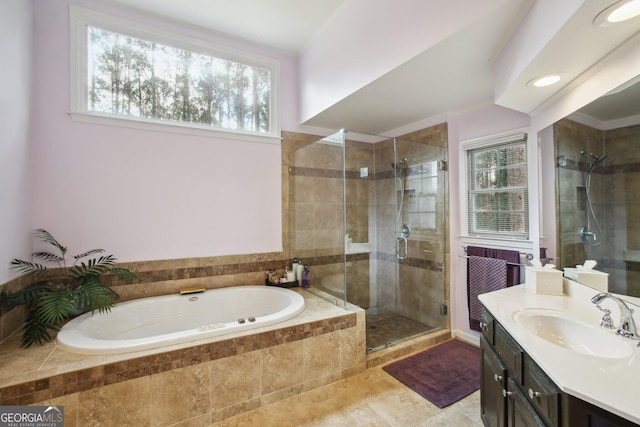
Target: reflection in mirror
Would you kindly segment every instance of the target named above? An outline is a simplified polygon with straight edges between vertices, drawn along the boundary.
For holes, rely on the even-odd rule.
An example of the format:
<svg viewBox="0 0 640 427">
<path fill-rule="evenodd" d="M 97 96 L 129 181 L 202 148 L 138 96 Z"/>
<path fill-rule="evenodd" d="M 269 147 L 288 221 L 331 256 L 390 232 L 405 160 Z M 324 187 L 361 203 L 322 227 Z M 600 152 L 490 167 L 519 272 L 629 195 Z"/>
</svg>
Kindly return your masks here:
<svg viewBox="0 0 640 427">
<path fill-rule="evenodd" d="M 596 269 L 608 273 L 609 292 L 640 297 L 640 101 L 640 83 L 635 79 L 581 109 L 567 118 L 554 124 L 553 130 L 556 158 L 556 218 L 558 242 L 556 263 L 559 268 L 580 266 L 586 260 L 597 260 Z"/>
</svg>

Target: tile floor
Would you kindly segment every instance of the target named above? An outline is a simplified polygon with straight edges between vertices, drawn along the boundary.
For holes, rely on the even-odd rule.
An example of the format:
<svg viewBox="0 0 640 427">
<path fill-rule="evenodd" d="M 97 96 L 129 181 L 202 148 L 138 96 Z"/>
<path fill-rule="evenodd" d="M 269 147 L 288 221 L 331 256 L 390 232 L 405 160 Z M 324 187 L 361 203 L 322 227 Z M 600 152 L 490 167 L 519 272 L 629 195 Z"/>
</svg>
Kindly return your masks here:
<svg viewBox="0 0 640 427">
<path fill-rule="evenodd" d="M 419 395 L 382 370 L 382 366 L 375 366 L 360 374 L 273 404 L 256 409 L 214 424 L 210 427 L 264 427 L 268 426 L 287 427 L 337 427 L 341 426 L 402 427 L 432 426 L 461 427 L 479 427 L 483 425 L 480 416 L 480 391 L 476 392 L 448 407 L 441 409 Z"/>
<path fill-rule="evenodd" d="M 398 336 L 406 339 L 415 336 L 423 335 L 437 329 L 432 327 L 418 322 L 392 312 L 373 313 L 367 310 L 366 315 L 366 342 L 368 347 L 375 348 L 384 347 L 387 341 L 396 340 Z"/>
</svg>

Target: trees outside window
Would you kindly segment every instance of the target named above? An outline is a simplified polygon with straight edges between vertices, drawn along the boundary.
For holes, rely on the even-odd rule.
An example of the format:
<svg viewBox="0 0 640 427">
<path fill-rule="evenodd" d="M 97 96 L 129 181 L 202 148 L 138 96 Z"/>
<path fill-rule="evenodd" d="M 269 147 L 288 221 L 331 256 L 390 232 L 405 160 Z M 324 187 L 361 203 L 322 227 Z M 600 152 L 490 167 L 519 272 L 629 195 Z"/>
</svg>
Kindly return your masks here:
<svg viewBox="0 0 640 427">
<path fill-rule="evenodd" d="M 125 118 L 130 123 L 137 120 L 147 123 L 178 124 L 185 127 L 277 137 L 279 133 L 276 95 L 279 67 L 276 60 L 217 46 L 204 41 L 168 33 L 103 15 L 73 5 L 71 15 L 73 41 L 72 66 L 75 93 L 72 94 L 72 113 L 103 118 Z"/>
<path fill-rule="evenodd" d="M 499 145 L 471 149 L 467 151 L 467 158 L 468 232 L 472 235 L 489 234 L 499 236 L 517 238 L 528 238 L 528 205 L 527 182 L 527 152 L 526 141 L 521 139 Z"/>
</svg>

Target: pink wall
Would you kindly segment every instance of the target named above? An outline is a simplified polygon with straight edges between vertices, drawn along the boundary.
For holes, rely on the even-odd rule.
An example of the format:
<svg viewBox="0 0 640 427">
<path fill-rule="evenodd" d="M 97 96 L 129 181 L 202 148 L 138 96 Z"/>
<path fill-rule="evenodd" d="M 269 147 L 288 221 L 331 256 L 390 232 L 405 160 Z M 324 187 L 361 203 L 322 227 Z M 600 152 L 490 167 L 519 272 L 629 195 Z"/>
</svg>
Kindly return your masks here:
<svg viewBox="0 0 640 427">
<path fill-rule="evenodd" d="M 467 296 L 466 285 L 466 259 L 458 257 L 462 252 L 463 243 L 461 239 L 460 216 L 461 205 L 460 200 L 461 190 L 465 184 L 460 181 L 460 143 L 472 139 L 529 127 L 529 116 L 525 114 L 494 105 L 490 105 L 449 117 L 448 121 L 449 157 L 450 242 L 451 254 L 450 265 L 451 307 L 451 330 L 468 339 L 472 340 L 477 339 L 478 333 L 470 330 L 468 322 Z M 538 207 L 532 206 L 532 210 Z"/>
<path fill-rule="evenodd" d="M 35 59 L 33 125 L 32 143 L 35 155 L 32 171 L 34 184 L 32 228 L 45 227 L 75 252 L 96 247 L 105 248 L 123 261 L 165 259 L 265 252 L 282 250 L 280 145 L 133 129 L 75 122 L 67 113 L 70 107 L 69 58 L 69 0 L 35 0 Z M 282 60 L 281 91 L 282 128 L 286 130 L 297 130 L 297 64 L 295 59 L 258 50 L 229 40 L 228 44 Z M 73 1 L 73 3 L 190 36 L 221 43 L 219 37 L 174 23 L 161 22 L 90 0 Z"/>
<path fill-rule="evenodd" d="M 0 105 L 0 191 L 1 208 L 0 213 L 0 284 L 17 274 L 9 269 L 10 259 L 28 257 L 31 252 L 29 236 L 31 232 L 30 212 L 29 153 L 29 122 L 32 25 L 32 10 L 30 1 L 18 0 L 5 0 L 0 3 L 0 51 L 2 51 L 5 65 L 0 68 L 0 79 L 4 84 Z"/>
</svg>

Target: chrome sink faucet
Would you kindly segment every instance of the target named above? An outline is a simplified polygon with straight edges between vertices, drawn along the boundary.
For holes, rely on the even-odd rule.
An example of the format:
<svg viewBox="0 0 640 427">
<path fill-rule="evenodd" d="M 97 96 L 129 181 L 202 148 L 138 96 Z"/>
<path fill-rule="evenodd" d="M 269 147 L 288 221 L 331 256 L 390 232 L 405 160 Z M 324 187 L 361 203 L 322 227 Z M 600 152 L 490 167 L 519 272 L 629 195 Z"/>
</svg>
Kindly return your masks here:
<svg viewBox="0 0 640 427">
<path fill-rule="evenodd" d="M 602 292 L 592 297 L 591 302 L 596 305 L 596 307 L 605 313 L 600 326 L 610 328 L 614 327 L 610 317 L 610 310 L 601 308 L 600 304 L 606 299 L 610 299 L 617 303 L 620 311 L 620 321 L 616 333 L 622 337 L 629 338 L 636 340 L 640 340 L 634 320 L 632 315 L 633 311 L 623 300 L 609 293 Z"/>
</svg>

